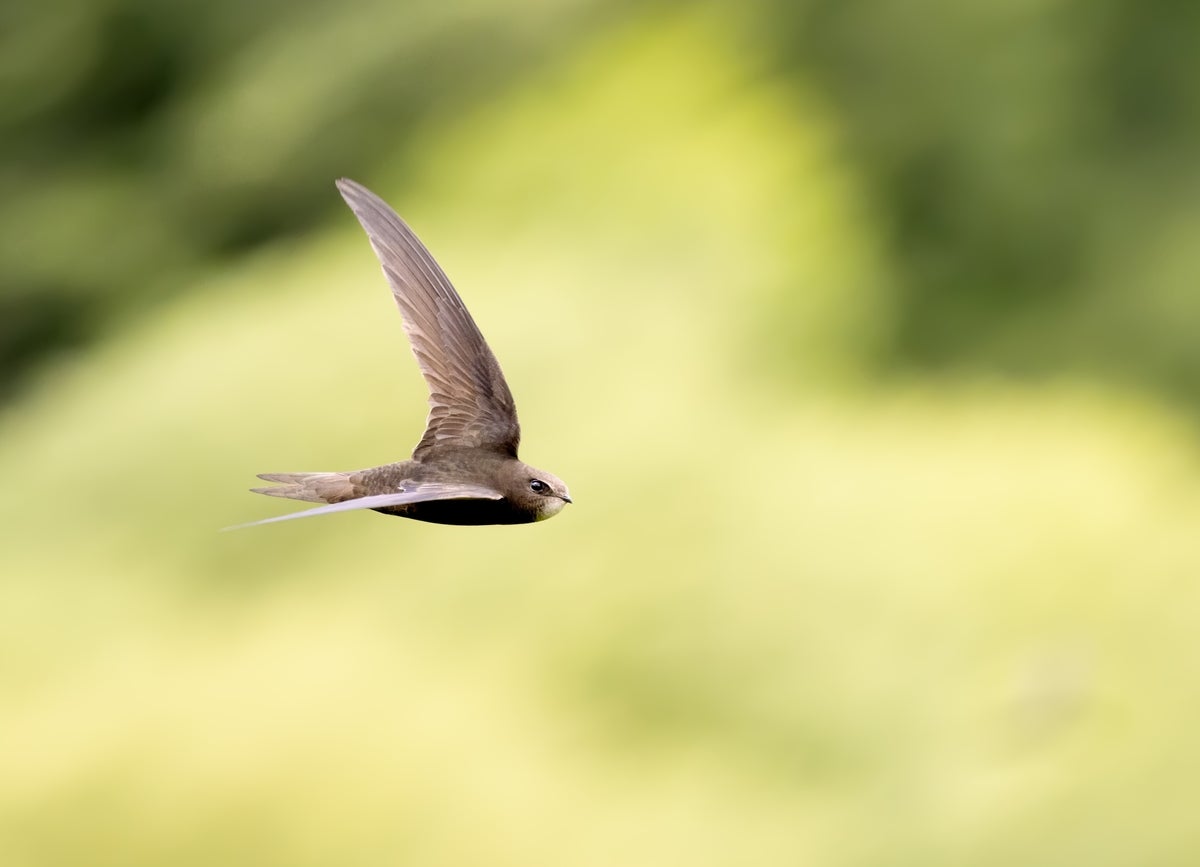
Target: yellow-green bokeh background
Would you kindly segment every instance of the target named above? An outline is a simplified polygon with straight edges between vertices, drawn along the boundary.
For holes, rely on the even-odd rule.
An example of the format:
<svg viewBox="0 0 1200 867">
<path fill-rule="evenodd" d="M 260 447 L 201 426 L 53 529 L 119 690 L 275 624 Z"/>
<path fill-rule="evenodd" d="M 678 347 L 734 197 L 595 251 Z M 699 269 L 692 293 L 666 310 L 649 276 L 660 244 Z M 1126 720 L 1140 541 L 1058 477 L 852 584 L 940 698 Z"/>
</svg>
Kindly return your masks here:
<svg viewBox="0 0 1200 867">
<path fill-rule="evenodd" d="M 767 59 L 778 7 L 479 3 L 449 13 L 430 5 L 305 6 L 239 40 L 236 6 L 207 22 L 231 47 L 153 128 L 153 159 L 128 143 L 53 176 L 30 177 L 37 156 L 11 154 L 5 174 L 24 211 L 4 210 L 9 284 L 102 286 L 143 275 L 112 296 L 80 298 L 101 322 L 75 350 L 49 355 L 13 389 L 0 420 L 0 863 L 7 865 L 832 865 L 1195 864 L 1200 731 L 1200 480 L 1185 350 L 1164 359 L 1196 330 L 1186 212 L 1150 257 L 1096 211 L 1094 256 L 1070 299 L 1028 297 L 1007 331 L 988 331 L 990 294 L 928 354 L 893 243 L 905 230 L 880 202 L 872 170 L 905 141 L 854 142 L 869 131 L 799 45 Z M 577 502 L 552 522 L 517 528 L 451 528 L 356 513 L 219 535 L 216 528 L 285 511 L 288 505 L 244 493 L 256 472 L 356 468 L 403 458 L 419 436 L 425 394 L 376 261 L 331 184 L 341 173 L 377 189 L 415 226 L 455 281 L 504 366 L 522 413 L 523 458 L 566 479 Z M 1013 103 L 954 116 L 963 140 L 1039 152 L 1037 118 L 1020 126 L 1042 63 L 1074 56 L 1059 19 L 1085 10 L 1043 0 L 1010 14 L 985 3 L 944 57 L 895 3 L 844 26 L 887 29 L 928 76 L 914 78 L 933 104 L 977 39 L 1019 30 L 999 88 Z M 175 172 L 237 195 L 274 188 L 316 203 L 302 229 L 249 243 L 189 249 L 156 209 L 188 197 L 163 179 Z M 473 77 L 432 63 L 415 81 L 379 76 L 357 102 L 337 88 L 394 55 L 438 56 L 443 42 L 456 57 L 514 55 Z M 425 100 L 411 127 L 373 121 L 394 88 Z M 956 287 L 959 306 L 1012 276 L 981 267 Z M 1087 340 L 1125 317 L 1133 350 L 1094 351 Z M 35 122 L 46 107 L 14 92 L 10 121 Z M 886 128 L 921 140 L 927 105 Z M 1164 167 L 1163 195 L 1196 179 Z M 62 12 L 65 29 L 90 20 L 84 6 Z M 924 1 L 912 16 L 958 8 Z M 1058 110 L 1091 116 L 1066 95 Z M 1044 19 L 1049 47 L 1028 36 Z"/>
</svg>

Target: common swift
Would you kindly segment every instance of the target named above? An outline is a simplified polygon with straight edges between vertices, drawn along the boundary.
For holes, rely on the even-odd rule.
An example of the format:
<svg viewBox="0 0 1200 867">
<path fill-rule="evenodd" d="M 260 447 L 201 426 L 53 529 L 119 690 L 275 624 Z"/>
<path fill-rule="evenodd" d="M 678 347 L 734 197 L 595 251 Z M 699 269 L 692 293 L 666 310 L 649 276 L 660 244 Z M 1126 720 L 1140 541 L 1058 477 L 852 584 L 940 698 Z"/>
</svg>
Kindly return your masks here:
<svg viewBox="0 0 1200 867">
<path fill-rule="evenodd" d="M 457 525 L 519 524 L 549 519 L 572 502 L 566 484 L 550 473 L 532 467 L 517 459 L 520 430 L 514 401 L 499 364 L 452 284 L 414 233 L 382 199 L 353 180 L 340 179 L 336 186 L 364 229 L 398 305 L 411 347 L 429 389 L 429 410 L 424 433 L 408 460 L 352 472 L 266 473 L 257 477 L 278 485 L 252 489 L 254 493 L 327 504 L 320 507 L 241 525 L 248 526 L 363 508 L 426 522 Z"/>
</svg>

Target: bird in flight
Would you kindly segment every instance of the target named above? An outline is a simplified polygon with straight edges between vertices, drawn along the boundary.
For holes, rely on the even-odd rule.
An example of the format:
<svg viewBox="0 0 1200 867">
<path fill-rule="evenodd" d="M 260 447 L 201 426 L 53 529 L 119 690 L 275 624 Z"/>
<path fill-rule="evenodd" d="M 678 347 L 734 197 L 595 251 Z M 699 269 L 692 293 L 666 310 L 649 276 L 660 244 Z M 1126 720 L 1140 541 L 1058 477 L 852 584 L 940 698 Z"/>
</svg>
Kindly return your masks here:
<svg viewBox="0 0 1200 867">
<path fill-rule="evenodd" d="M 430 393 L 426 427 L 409 460 L 351 472 L 268 473 L 257 476 L 276 485 L 252 489 L 255 493 L 325 504 L 315 508 L 245 524 L 241 527 L 364 508 L 426 522 L 457 525 L 519 524 L 549 519 L 572 502 L 566 485 L 553 475 L 525 464 L 517 456 L 520 432 L 514 401 L 498 363 L 456 290 L 415 234 L 383 200 L 353 180 L 340 179 L 336 186 L 367 234 L 402 315 L 404 328 Z"/>
</svg>

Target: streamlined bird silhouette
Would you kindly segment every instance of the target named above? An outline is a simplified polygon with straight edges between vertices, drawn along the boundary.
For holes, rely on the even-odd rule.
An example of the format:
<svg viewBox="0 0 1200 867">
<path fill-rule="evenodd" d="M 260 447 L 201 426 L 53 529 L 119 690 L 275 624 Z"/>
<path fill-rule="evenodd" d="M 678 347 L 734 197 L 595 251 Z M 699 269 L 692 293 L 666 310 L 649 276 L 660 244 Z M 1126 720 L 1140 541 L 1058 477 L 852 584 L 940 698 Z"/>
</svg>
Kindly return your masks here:
<svg viewBox="0 0 1200 867">
<path fill-rule="evenodd" d="M 251 489 L 256 493 L 327 504 L 311 509 L 238 526 L 242 527 L 350 510 L 366 509 L 428 522 L 459 525 L 531 523 L 552 517 L 572 502 L 566 485 L 553 475 L 525 464 L 517 458 L 520 430 L 513 398 L 496 359 L 455 289 L 419 239 L 392 209 L 375 194 L 352 180 L 340 179 L 337 188 L 365 230 L 402 315 L 404 327 L 430 393 L 427 425 L 409 460 L 352 472 L 268 473 L 257 476 L 278 485 Z"/>
</svg>

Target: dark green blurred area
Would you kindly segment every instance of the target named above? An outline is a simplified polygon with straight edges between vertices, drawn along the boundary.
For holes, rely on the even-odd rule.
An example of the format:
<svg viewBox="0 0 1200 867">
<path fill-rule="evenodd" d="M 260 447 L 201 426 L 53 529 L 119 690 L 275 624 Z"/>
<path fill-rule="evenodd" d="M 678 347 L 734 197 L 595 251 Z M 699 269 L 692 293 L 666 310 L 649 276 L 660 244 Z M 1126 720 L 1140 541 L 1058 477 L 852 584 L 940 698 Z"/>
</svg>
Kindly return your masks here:
<svg viewBox="0 0 1200 867">
<path fill-rule="evenodd" d="M 839 866 L 1194 865 L 1200 772 L 1200 462 L 1193 429 L 1198 390 L 1197 17 L 1190 5 L 1056 0 L 658 4 L 593 2 L 115 3 L 7 3 L 0 12 L 0 527 L 0 867 L 421 864 L 469 867 L 804 864 Z M 526 527 L 453 528 L 352 513 L 222 534 L 216 528 L 286 512 L 292 504 L 247 494 L 255 473 L 352 469 L 404 458 L 419 437 L 426 393 L 370 246 L 332 186 L 338 175 L 361 180 L 397 207 L 452 277 L 503 366 L 522 414 L 522 457 L 566 479 L 576 502 L 553 520 Z"/>
<path fill-rule="evenodd" d="M 338 206 L 329 196 L 329 180 L 353 168 L 365 175 L 385 164 L 391 177 L 403 178 L 405 142 L 418 142 L 430 119 L 452 115 L 496 97 L 516 78 L 562 55 L 608 12 L 583 1 L 516 23 L 503 7 L 452 8 L 441 3 L 240 3 L 74 2 L 41 4 L 7 3 L 0 45 L 0 181 L 3 191 L 0 219 L 0 353 L 5 387 L 11 388 L 55 350 L 94 340 L 145 308 L 182 292 L 190 275 L 219 266 L 264 243 L 309 230 Z"/>
<path fill-rule="evenodd" d="M 884 244 L 891 296 L 874 360 L 879 366 L 938 370 L 971 369 L 1026 376 L 1087 372 L 1153 387 L 1190 406 L 1200 399 L 1200 347 L 1191 325 L 1200 317 L 1200 259 L 1193 230 L 1200 218 L 1196 154 L 1200 148 L 1200 12 L 1192 3 L 1124 0 L 955 3 L 950 0 L 812 2 L 747 4 L 759 72 L 814 91 L 831 112 Z M 406 155 L 432 121 L 499 98 L 520 78 L 569 56 L 603 24 L 638 9 L 633 4 L 578 1 L 529 10 L 416 2 L 408 4 L 68 2 L 47 5 L 16 1 L 6 5 L 0 60 L 0 179 L 0 368 L 8 392 L 55 350 L 87 343 L 188 286 L 187 275 L 231 261 L 257 245 L 312 229 L 334 212 L 327 180 L 350 170 L 404 182 Z"/>
</svg>

